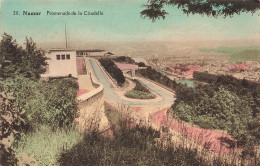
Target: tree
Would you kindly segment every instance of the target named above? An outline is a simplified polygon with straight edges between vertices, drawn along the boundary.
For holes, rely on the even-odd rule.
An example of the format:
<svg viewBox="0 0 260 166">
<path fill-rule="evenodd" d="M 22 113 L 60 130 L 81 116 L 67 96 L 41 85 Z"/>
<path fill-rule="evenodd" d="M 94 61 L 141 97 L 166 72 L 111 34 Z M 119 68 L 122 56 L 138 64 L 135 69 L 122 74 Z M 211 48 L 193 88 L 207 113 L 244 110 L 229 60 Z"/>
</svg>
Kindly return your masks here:
<svg viewBox="0 0 260 166">
<path fill-rule="evenodd" d="M 18 45 L 15 40 L 13 40 L 12 36 L 9 35 L 5 33 L 4 34 L 0 43 L 0 75 L 2 78 L 6 78 L 12 76 L 18 70 L 18 66 L 20 65 L 22 54 L 22 48 L 19 46 Z"/>
<path fill-rule="evenodd" d="M 41 51 L 36 48 L 36 45 L 30 37 L 30 39 L 26 38 L 25 45 L 25 49 L 24 49 L 16 43 L 16 40 L 13 40 L 12 36 L 5 33 L 4 33 L 2 37 L 2 39 L 0 43 L 0 72 L 1 78 L 5 78 L 12 77 L 17 74 L 21 74 L 25 77 L 36 79 L 39 79 L 41 74 L 45 72 L 45 68 L 43 67 L 47 65 L 47 63 L 45 62 L 46 58 Z"/>
<path fill-rule="evenodd" d="M 183 13 L 188 15 L 191 14 L 198 14 L 216 17 L 221 15 L 225 17 L 230 16 L 230 17 L 234 15 L 235 14 L 239 14 L 242 12 L 248 12 L 255 13 L 260 7 L 260 1 L 258 0 L 148 0 L 147 4 L 144 5 L 145 9 L 139 13 L 145 18 L 148 17 L 150 20 L 151 18 L 153 22 L 157 19 L 163 18 L 164 19 L 168 13 L 168 12 L 164 10 L 165 5 L 166 6 L 176 6 L 183 11 Z"/>
<path fill-rule="evenodd" d="M 121 56 L 114 58 L 114 61 L 121 63 L 135 64 L 135 62 L 131 57 L 125 56 Z"/>
<path fill-rule="evenodd" d="M 41 74 L 45 72 L 45 67 L 43 67 L 47 65 L 46 61 L 45 63 L 46 58 L 41 51 L 36 48 L 36 43 L 33 42 L 32 38 L 28 39 L 27 37 L 25 43 L 26 47 L 23 53 L 22 60 L 22 73 L 26 74 L 25 75 L 25 77 L 31 77 L 39 79 Z"/>
<path fill-rule="evenodd" d="M 140 67 L 145 67 L 146 66 L 144 62 L 139 62 L 138 65 Z"/>
</svg>

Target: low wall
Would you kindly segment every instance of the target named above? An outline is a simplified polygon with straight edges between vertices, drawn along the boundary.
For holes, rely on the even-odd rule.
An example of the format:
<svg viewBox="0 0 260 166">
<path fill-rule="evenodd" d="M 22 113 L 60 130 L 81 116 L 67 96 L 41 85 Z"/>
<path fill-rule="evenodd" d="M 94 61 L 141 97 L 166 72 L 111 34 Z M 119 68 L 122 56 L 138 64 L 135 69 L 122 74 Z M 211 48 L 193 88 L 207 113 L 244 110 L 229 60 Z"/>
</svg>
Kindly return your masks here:
<svg viewBox="0 0 260 166">
<path fill-rule="evenodd" d="M 93 85 L 93 86 L 97 88 L 85 94 L 81 95 L 77 97 L 78 103 L 78 108 L 79 110 L 77 118 L 75 120 L 77 128 L 82 132 L 94 131 L 98 131 L 103 132 L 106 134 L 108 133 L 106 132 L 109 128 L 109 123 L 107 118 L 105 114 L 104 105 L 104 89 L 103 85 L 98 82 L 95 76 L 92 72 L 89 72 L 91 81 Z"/>
</svg>

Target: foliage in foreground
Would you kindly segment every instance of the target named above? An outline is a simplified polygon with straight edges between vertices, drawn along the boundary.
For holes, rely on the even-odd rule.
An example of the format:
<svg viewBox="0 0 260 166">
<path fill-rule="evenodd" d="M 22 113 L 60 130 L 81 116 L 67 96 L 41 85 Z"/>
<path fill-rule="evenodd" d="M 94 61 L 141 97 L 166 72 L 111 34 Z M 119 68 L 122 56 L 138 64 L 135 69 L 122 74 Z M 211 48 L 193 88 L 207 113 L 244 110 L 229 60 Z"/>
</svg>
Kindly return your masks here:
<svg viewBox="0 0 260 166">
<path fill-rule="evenodd" d="M 235 14 L 239 14 L 243 12 L 249 12 L 254 13 L 259 10 L 259 1 L 257 0 L 242 0 L 244 1 L 238 0 L 237 1 L 231 0 L 177 0 L 147 0 L 147 3 L 143 6 L 146 8 L 142 11 L 140 13 L 142 17 L 151 19 L 153 22 L 157 19 L 161 19 L 159 18 L 165 19 L 166 15 L 168 15 L 168 12 L 164 9 L 167 9 L 169 5 L 171 7 L 175 7 L 175 6 L 183 12 L 183 13 L 188 15 L 193 14 L 197 14 L 215 17 L 221 16 L 225 17 L 229 16 L 231 17 Z"/>
<path fill-rule="evenodd" d="M 109 112 L 111 118 L 118 117 L 111 122 L 119 127 L 115 128 L 114 139 L 105 138 L 101 136 L 101 133 L 95 132 L 88 133 L 84 136 L 73 128 L 59 129 L 54 132 L 50 126 L 43 125 L 31 132 L 21 135 L 21 137 L 14 149 L 17 154 L 29 153 L 34 156 L 37 165 L 113 165 L 159 165 L 170 165 L 174 164 L 183 165 L 197 165 L 201 162 L 196 159 L 196 151 L 189 151 L 180 148 L 176 149 L 169 147 L 165 149 L 159 146 L 155 146 L 156 140 L 160 135 L 158 131 L 156 131 L 151 128 L 137 126 L 131 129 L 127 128 L 126 121 L 122 121 L 123 117 L 119 115 L 116 116 L 113 111 Z"/>
<path fill-rule="evenodd" d="M 78 88 L 78 86 L 74 80 L 68 79 L 52 80 L 46 83 L 38 82 L 40 75 L 45 72 L 46 59 L 41 51 L 36 48 L 36 44 L 30 39 L 26 38 L 25 48 L 23 48 L 17 44 L 10 35 L 4 33 L 4 34 L 0 43 L 0 92 L 2 92 L 0 96 L 0 165 L 29 165 L 35 162 L 33 155 L 22 153 L 19 157 L 14 152 L 13 147 L 19 140 L 21 131 L 31 136 L 30 133 L 35 131 L 41 124 L 45 124 L 49 129 L 51 131 L 58 127 L 71 126 L 76 114 L 77 110 L 75 95 Z M 37 146 L 39 153 L 43 153 L 41 147 L 36 140 L 35 147 Z M 30 138 L 23 134 L 19 143 L 18 143 L 22 148 L 23 138 Z M 44 140 L 46 145 L 51 141 Z M 30 146 L 32 140 L 27 142 Z M 53 133 L 48 133 L 50 137 Z M 46 135 L 41 138 L 46 139 Z M 48 165 L 51 163 L 45 163 L 44 165 Z M 44 160 L 50 157 L 48 155 Z M 49 150 L 45 152 L 49 154 Z"/>
<path fill-rule="evenodd" d="M 17 143 L 15 147 L 13 148 L 17 155 L 23 155 L 24 153 L 28 153 L 33 155 L 36 161 L 37 166 L 38 165 L 56 165 L 58 166 L 59 164 L 57 160 L 59 156 L 63 151 L 71 148 L 76 144 L 82 140 L 83 136 L 82 134 L 77 131 L 74 127 L 62 128 L 58 129 L 54 132 L 51 127 L 46 125 L 41 125 L 43 126 L 40 126 L 32 132 L 22 134 L 20 139 Z"/>
<path fill-rule="evenodd" d="M 12 151 L 11 147 L 14 141 L 14 139 L 19 133 L 23 120 L 22 115 L 19 109 L 15 106 L 13 98 L 10 94 L 5 92 L 1 92 L 0 97 L 0 165 L 16 165 L 18 161 L 13 150 Z"/>
<path fill-rule="evenodd" d="M 40 124 L 46 124 L 51 126 L 54 128 L 63 126 L 67 125 L 71 125 L 76 115 L 77 110 L 77 106 L 75 97 L 76 91 L 78 87 L 77 83 L 72 79 L 58 79 L 52 80 L 48 82 L 40 82 L 29 79 L 19 75 L 14 78 L 9 78 L 4 81 L 6 82 L 0 82 L 4 90 L 8 92 L 12 92 L 15 99 L 15 104 L 20 110 L 24 112 L 25 116 L 25 129 L 32 129 Z"/>
<path fill-rule="evenodd" d="M 236 165 L 235 160 L 238 158 L 232 158 L 230 161 L 221 159 L 221 155 L 210 158 L 203 156 L 205 152 L 199 153 L 195 150 L 191 150 L 185 143 L 186 141 L 179 145 L 175 145 L 169 140 L 167 135 L 165 140 L 163 131 L 159 132 L 149 127 L 137 125 L 131 128 L 123 115 L 116 111 L 107 108 L 106 111 L 108 118 L 111 123 L 114 137 L 111 139 L 107 138 L 103 138 L 99 132 L 87 133 L 81 141 L 70 149 L 63 152 L 59 158 L 59 163 L 62 165 L 82 165 L 80 166 L 87 165 L 171 165 L 194 166 L 198 165 L 203 166 L 214 165 L 218 166 L 227 165 Z M 237 157 L 236 155 L 231 157 Z"/>
<path fill-rule="evenodd" d="M 63 152 L 59 160 L 61 165 L 107 165 L 199 165 L 200 161 L 196 157 L 196 151 L 186 151 L 183 149 L 174 149 L 173 147 L 169 147 L 165 149 L 155 146 L 155 139 L 159 137 L 159 133 L 151 128 L 137 126 L 130 129 L 124 128 L 118 129 L 120 130 L 114 133 L 114 138 L 112 139 L 103 138 L 99 133 L 95 132 L 86 134 L 83 140 L 69 150 Z"/>
</svg>

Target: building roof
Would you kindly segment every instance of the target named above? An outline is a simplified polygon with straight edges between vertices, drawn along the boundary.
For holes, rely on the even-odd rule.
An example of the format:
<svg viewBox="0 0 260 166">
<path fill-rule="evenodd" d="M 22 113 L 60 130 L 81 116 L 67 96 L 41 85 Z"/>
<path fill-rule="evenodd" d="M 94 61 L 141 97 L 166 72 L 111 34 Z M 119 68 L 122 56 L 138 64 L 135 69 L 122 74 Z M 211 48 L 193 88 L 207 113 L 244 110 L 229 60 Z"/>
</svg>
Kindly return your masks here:
<svg viewBox="0 0 260 166">
<path fill-rule="evenodd" d="M 75 49 L 65 48 L 53 48 L 49 50 L 50 52 L 59 51 L 77 51 Z"/>
<path fill-rule="evenodd" d="M 105 50 L 99 49 L 93 49 L 89 50 L 75 50 L 78 52 L 105 52 Z"/>
</svg>

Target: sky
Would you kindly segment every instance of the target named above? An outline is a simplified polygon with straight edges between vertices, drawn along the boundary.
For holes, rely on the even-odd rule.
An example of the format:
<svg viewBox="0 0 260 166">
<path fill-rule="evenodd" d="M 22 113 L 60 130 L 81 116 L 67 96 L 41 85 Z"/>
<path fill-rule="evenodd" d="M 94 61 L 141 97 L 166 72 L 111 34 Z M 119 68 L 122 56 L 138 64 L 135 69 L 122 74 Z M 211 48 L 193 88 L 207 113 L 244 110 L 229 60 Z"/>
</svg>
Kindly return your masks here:
<svg viewBox="0 0 260 166">
<path fill-rule="evenodd" d="M 2 0 L 0 11 L 0 31 L 1 35 L 5 32 L 12 35 L 19 42 L 23 42 L 26 36 L 31 37 L 37 42 L 59 42 L 65 40 L 65 21 L 67 26 L 67 32 L 70 42 L 115 41 L 170 41 L 201 40 L 225 40 L 260 39 L 260 25 L 259 12 L 253 15 L 250 13 L 244 13 L 236 15 L 231 18 L 225 18 L 219 17 L 217 18 L 198 15 L 184 15 L 181 10 L 174 7 L 170 7 L 166 9 L 169 13 L 165 20 L 157 20 L 154 24 L 151 20 L 141 18 L 140 12 L 145 8 L 141 6 L 147 1 L 143 0 L 92 0 L 62 0 L 58 1 L 50 0 Z M 97 15 L 93 16 L 87 15 L 62 16 L 46 15 L 47 11 L 54 12 L 102 11 L 104 15 Z M 23 15 L 23 11 L 36 12 L 41 12 L 41 16 L 33 16 Z M 19 15 L 14 15 L 14 11 L 18 11 Z"/>
</svg>

